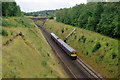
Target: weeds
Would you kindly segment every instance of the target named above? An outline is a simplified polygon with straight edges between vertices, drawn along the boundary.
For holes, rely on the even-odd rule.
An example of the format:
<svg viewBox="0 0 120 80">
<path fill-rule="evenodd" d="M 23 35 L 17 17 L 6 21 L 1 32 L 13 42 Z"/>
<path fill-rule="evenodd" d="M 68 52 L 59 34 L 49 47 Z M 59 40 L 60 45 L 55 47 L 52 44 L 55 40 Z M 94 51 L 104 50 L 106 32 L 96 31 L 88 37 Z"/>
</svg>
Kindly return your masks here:
<svg viewBox="0 0 120 80">
<path fill-rule="evenodd" d="M 51 72 L 50 70 L 51 74 L 53 73 L 52 69 Z"/>
<path fill-rule="evenodd" d="M 13 31 L 10 31 L 10 34 L 13 35 Z"/>
<path fill-rule="evenodd" d="M 62 27 L 61 32 L 64 33 L 64 28 L 63 29 Z"/>
<path fill-rule="evenodd" d="M 17 73 L 16 67 L 13 67 L 11 70 L 11 76 L 15 78 L 18 78 L 19 76 L 18 71 Z"/>
<path fill-rule="evenodd" d="M 47 54 L 48 58 L 50 56 L 48 52 Z"/>
<path fill-rule="evenodd" d="M 101 59 L 105 56 L 103 54 L 98 57 Z"/>
<path fill-rule="evenodd" d="M 46 61 L 42 61 L 42 65 L 45 66 L 47 65 L 47 62 Z"/>
<path fill-rule="evenodd" d="M 108 42 L 106 42 L 106 46 L 109 46 Z"/>
<path fill-rule="evenodd" d="M 83 34 L 78 40 L 80 42 L 82 40 L 84 44 L 86 41 L 86 39 Z"/>
<path fill-rule="evenodd" d="M 115 59 L 117 55 L 113 52 L 111 56 L 112 59 Z"/>
<path fill-rule="evenodd" d="M 100 42 L 97 42 L 94 47 L 92 51 L 93 52 L 97 51 L 101 46 Z"/>
<path fill-rule="evenodd" d="M 78 37 L 75 35 L 74 39 L 76 39 Z"/>
<path fill-rule="evenodd" d="M 4 30 L 3 28 L 2 32 L 2 36 L 8 36 L 8 34 L 7 30 Z"/>
</svg>

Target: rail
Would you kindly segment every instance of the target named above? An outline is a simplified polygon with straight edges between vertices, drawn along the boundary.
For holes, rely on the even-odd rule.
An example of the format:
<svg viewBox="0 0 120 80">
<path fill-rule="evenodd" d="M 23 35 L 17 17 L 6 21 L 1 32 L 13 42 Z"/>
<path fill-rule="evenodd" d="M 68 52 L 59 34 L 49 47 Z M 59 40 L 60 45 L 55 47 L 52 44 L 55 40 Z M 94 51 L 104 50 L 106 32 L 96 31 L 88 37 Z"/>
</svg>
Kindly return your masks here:
<svg viewBox="0 0 120 80">
<path fill-rule="evenodd" d="M 103 77 L 102 77 L 97 73 L 89 66 L 78 57 L 77 60 L 77 62 L 81 65 L 82 65 L 83 68 L 91 75 L 98 80 L 103 80 Z"/>
</svg>

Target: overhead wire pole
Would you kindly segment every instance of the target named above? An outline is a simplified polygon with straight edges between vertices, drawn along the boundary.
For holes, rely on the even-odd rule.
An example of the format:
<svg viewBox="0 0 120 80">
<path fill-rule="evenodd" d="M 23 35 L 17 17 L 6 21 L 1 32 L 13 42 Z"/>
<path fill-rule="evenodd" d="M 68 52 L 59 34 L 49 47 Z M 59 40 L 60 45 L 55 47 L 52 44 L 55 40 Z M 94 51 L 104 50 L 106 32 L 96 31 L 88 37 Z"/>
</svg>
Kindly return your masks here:
<svg viewBox="0 0 120 80">
<path fill-rule="evenodd" d="M 64 42 L 66 43 L 66 41 L 74 32 L 74 30 L 75 32 L 77 28 L 76 28 L 65 38 Z"/>
</svg>

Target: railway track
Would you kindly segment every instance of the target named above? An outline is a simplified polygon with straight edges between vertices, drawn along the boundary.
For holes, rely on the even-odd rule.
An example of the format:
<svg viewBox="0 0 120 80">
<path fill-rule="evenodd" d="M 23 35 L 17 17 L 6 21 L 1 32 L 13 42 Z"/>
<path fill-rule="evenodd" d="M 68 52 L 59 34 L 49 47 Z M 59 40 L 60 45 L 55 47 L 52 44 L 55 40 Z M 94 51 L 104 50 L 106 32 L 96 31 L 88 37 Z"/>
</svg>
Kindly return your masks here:
<svg viewBox="0 0 120 80">
<path fill-rule="evenodd" d="M 71 60 L 69 56 L 67 56 L 65 52 L 54 42 L 55 41 L 51 39 L 51 35 L 50 34 L 47 30 L 40 26 L 36 24 L 41 30 L 45 38 L 52 48 L 55 54 L 58 58 L 59 59 L 61 64 L 62 64 L 64 69 L 70 78 L 70 79 L 74 79 L 78 80 L 82 79 L 83 80 L 94 80 L 92 79 L 97 80 L 103 80 L 103 78 L 93 70 L 79 58 L 76 59 L 78 60 Z"/>
<path fill-rule="evenodd" d="M 95 78 L 99 80 L 103 80 L 103 77 L 101 76 L 97 73 L 89 66 L 85 63 L 78 57 L 77 60 L 81 66 L 83 66 L 84 69 L 91 75 Z"/>
</svg>

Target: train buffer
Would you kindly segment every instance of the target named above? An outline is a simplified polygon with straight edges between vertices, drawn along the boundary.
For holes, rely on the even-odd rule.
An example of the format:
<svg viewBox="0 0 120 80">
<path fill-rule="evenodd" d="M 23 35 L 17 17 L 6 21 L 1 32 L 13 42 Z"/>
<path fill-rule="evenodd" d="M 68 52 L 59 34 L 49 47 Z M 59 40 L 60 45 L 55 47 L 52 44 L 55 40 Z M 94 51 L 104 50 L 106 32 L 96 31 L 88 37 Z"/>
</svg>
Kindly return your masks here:
<svg viewBox="0 0 120 80">
<path fill-rule="evenodd" d="M 66 41 L 74 32 L 75 31 L 78 29 L 76 27 L 64 40 L 65 44 L 66 42 Z"/>
</svg>

